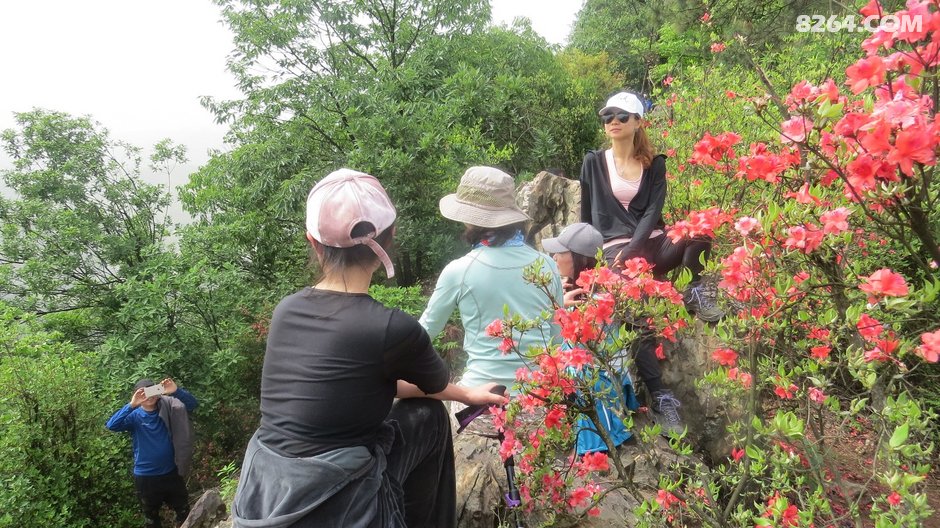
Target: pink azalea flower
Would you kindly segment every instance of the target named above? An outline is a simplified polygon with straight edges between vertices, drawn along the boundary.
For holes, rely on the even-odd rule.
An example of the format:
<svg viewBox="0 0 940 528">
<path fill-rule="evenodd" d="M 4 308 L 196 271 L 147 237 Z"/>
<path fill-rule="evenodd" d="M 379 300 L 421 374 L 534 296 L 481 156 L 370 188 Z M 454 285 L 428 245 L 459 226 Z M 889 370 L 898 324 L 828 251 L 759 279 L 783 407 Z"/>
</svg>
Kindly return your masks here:
<svg viewBox="0 0 940 528">
<path fill-rule="evenodd" d="M 808 394 L 811 401 L 822 404 L 826 400 L 826 396 L 823 391 L 815 387 L 812 387 L 808 390 Z"/>
<path fill-rule="evenodd" d="M 886 268 L 882 268 L 868 277 L 863 278 L 864 283 L 858 287 L 869 294 L 869 303 L 876 303 L 879 297 L 890 297 L 904 296 L 908 294 L 909 290 L 904 277 Z"/>
<path fill-rule="evenodd" d="M 759 227 L 759 221 L 752 217 L 745 216 L 740 218 L 735 222 L 734 226 L 735 230 L 739 232 L 743 236 L 747 236 L 750 232 Z"/>
<path fill-rule="evenodd" d="M 813 122 L 802 116 L 795 116 L 781 124 L 781 142 L 788 143 L 801 142 L 805 141 L 808 133 L 813 127 Z"/>
<path fill-rule="evenodd" d="M 847 218 L 852 212 L 843 206 L 836 209 L 825 213 L 820 217 L 820 221 L 823 223 L 823 232 L 826 234 L 838 234 L 847 230 L 849 226 L 847 222 Z"/>
<path fill-rule="evenodd" d="M 922 357 L 926 362 L 937 363 L 940 358 L 940 329 L 936 330 L 937 331 L 925 333 L 920 336 L 922 343 L 916 350 L 916 353 Z"/>
</svg>

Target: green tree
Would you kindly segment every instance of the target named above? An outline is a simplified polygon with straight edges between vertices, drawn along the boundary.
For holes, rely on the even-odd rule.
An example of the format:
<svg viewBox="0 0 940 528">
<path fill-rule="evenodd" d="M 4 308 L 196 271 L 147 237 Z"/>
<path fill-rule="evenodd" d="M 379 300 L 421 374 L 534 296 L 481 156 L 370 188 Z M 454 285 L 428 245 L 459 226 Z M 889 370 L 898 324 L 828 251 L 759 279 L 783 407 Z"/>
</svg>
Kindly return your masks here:
<svg viewBox="0 0 940 528">
<path fill-rule="evenodd" d="M 0 265 L 0 293 L 19 307 L 41 315 L 80 312 L 99 317 L 120 305 L 116 291 L 154 251 L 158 251 L 168 230 L 163 212 L 168 204 L 167 194 L 160 187 L 143 183 L 140 173 L 141 153 L 139 148 L 111 139 L 107 131 L 86 117 L 76 118 L 60 112 L 35 110 L 15 115 L 17 127 L 2 133 L 3 147 L 13 160 L 13 169 L 2 172 L 2 179 L 15 196 L 0 198 Z M 157 154 L 151 161 L 156 166 L 178 159 L 183 154 L 166 142 L 167 151 Z M 94 342 L 101 339 L 100 327 L 88 328 L 86 337 Z"/>
<path fill-rule="evenodd" d="M 485 29 L 489 5 L 478 1 L 416 1 L 391 4 L 375 0 L 355 3 L 221 2 L 226 20 L 236 35 L 236 50 L 228 67 L 238 78 L 246 98 L 235 101 L 205 101 L 220 120 L 231 123 L 232 151 L 215 157 L 193 177 L 181 198 L 200 228 L 228 238 L 234 261 L 263 289 L 278 289 L 280 284 L 302 284 L 309 278 L 297 265 L 306 251 L 302 233 L 303 197 L 317 178 L 344 164 L 375 174 L 384 182 L 400 211 L 396 264 L 399 284 L 408 285 L 430 276 L 454 254 L 456 226 L 439 218 L 436 200 L 454 189 L 463 170 L 470 164 L 499 164 L 518 174 L 534 173 L 548 166 L 576 167 L 594 137 L 595 127 L 572 126 L 568 108 L 594 105 L 599 96 L 584 90 L 540 37 L 524 24 L 508 29 Z"/>
</svg>

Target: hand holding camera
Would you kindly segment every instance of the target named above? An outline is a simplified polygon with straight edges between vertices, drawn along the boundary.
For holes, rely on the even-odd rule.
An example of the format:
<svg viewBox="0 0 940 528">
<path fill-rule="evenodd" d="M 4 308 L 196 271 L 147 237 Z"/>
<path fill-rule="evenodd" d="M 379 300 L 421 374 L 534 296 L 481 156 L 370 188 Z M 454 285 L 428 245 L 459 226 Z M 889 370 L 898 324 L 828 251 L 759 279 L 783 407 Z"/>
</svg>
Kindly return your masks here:
<svg viewBox="0 0 940 528">
<path fill-rule="evenodd" d="M 153 385 L 144 388 L 144 394 L 146 398 L 165 394 L 167 392 L 163 383 Z"/>
</svg>

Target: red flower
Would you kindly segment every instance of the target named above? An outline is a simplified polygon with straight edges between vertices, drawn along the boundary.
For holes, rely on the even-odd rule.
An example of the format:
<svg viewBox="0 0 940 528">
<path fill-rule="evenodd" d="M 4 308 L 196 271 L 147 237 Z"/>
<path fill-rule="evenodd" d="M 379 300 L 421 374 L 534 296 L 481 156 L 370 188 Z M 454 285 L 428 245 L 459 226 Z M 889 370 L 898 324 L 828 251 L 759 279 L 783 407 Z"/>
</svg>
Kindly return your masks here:
<svg viewBox="0 0 940 528">
<path fill-rule="evenodd" d="M 662 343 L 658 343 L 655 352 L 656 357 L 660 360 L 665 360 L 666 358 L 664 351 L 663 345 Z"/>
<path fill-rule="evenodd" d="M 899 131 L 895 139 L 894 148 L 888 153 L 887 162 L 898 164 L 902 172 L 908 176 L 913 176 L 913 161 L 932 166 L 935 162 L 936 136 L 922 127 L 913 127 Z"/>
<path fill-rule="evenodd" d="M 578 474 L 582 475 L 590 472 L 609 471 L 609 463 L 607 453 L 598 451 L 599 452 L 588 453 L 584 454 L 581 460 Z"/>
<path fill-rule="evenodd" d="M 782 135 L 780 140 L 785 143 L 802 142 L 806 140 L 808 133 L 813 127 L 813 122 L 802 116 L 795 116 L 781 124 Z"/>
<path fill-rule="evenodd" d="M 593 493 L 584 487 L 579 487 L 571 491 L 570 496 L 568 503 L 570 507 L 575 508 L 583 505 L 589 501 Z"/>
<path fill-rule="evenodd" d="M 735 462 L 739 462 L 743 457 L 745 454 L 745 450 L 743 449 L 737 448 L 733 448 L 731 452 L 731 456 L 732 458 Z"/>
<path fill-rule="evenodd" d="M 713 351 L 712 358 L 721 365 L 729 366 L 730 367 L 735 365 L 738 355 L 735 351 L 729 348 L 720 348 Z"/>
<path fill-rule="evenodd" d="M 892 360 L 891 355 L 898 350 L 900 343 L 893 339 L 877 339 L 875 341 L 876 347 L 865 352 L 863 359 L 867 362 L 876 361 L 882 362 Z"/>
<path fill-rule="evenodd" d="M 503 332 L 503 322 L 501 319 L 497 319 L 486 326 L 485 330 L 485 334 L 492 337 L 501 337 Z"/>
<path fill-rule="evenodd" d="M 790 198 L 794 198 L 799 204 L 819 204 L 821 203 L 820 199 L 810 193 L 809 185 L 806 181 L 797 192 L 788 192 L 783 196 Z"/>
<path fill-rule="evenodd" d="M 878 297 L 897 296 L 903 296 L 907 295 L 909 290 L 905 280 L 900 274 L 895 273 L 889 269 L 884 268 L 875 272 L 870 276 L 862 279 L 866 282 L 858 287 L 862 290 L 869 293 L 869 302 L 873 303 L 877 302 Z"/>
<path fill-rule="evenodd" d="M 663 489 L 658 489 L 656 500 L 663 509 L 668 509 L 677 504 L 682 502 L 674 495 L 670 492 Z"/>
<path fill-rule="evenodd" d="M 736 221 L 734 225 L 734 229 L 739 232 L 742 236 L 746 236 L 752 231 L 760 226 L 759 222 L 756 218 L 750 217 L 745 216 L 740 218 Z"/>
<path fill-rule="evenodd" d="M 872 341 L 878 338 L 881 334 L 883 330 L 882 323 L 868 315 L 863 313 L 860 317 L 856 325 L 859 332 L 867 341 Z"/>
<path fill-rule="evenodd" d="M 891 495 L 888 495 L 886 499 L 890 506 L 895 507 L 901 504 L 902 500 L 901 496 L 896 491 L 892 491 Z"/>
<path fill-rule="evenodd" d="M 811 356 L 821 361 L 828 359 L 831 351 L 831 347 L 824 345 L 819 345 L 811 348 Z"/>
<path fill-rule="evenodd" d="M 551 409 L 547 414 L 544 421 L 546 427 L 550 429 L 557 429 L 561 426 L 565 413 L 565 409 L 562 405 Z"/>
<path fill-rule="evenodd" d="M 590 365 L 593 361 L 593 357 L 588 350 L 576 347 L 568 350 L 562 351 L 559 354 L 561 360 L 564 366 L 572 368 L 578 371 L 582 370 L 586 365 Z"/>
<path fill-rule="evenodd" d="M 808 395 L 811 401 L 822 404 L 826 399 L 825 393 L 821 390 L 815 387 L 811 387 L 808 391 Z"/>
<path fill-rule="evenodd" d="M 504 356 L 510 353 L 516 344 L 512 339 L 507 337 L 503 339 L 497 348 Z"/>
<path fill-rule="evenodd" d="M 807 255 L 818 248 L 822 241 L 824 234 L 818 227 L 812 224 L 808 224 L 805 226 L 793 226 L 788 229 L 788 237 L 784 242 L 783 246 L 788 249 L 795 250 L 799 250 Z"/>
<path fill-rule="evenodd" d="M 650 273 L 652 269 L 652 265 L 645 259 L 640 257 L 630 259 L 623 263 L 623 269 L 622 274 L 628 277 L 633 278 L 639 277 L 639 276 Z"/>
<path fill-rule="evenodd" d="M 784 387 L 781 385 L 777 385 L 774 390 L 775 394 L 782 399 L 792 399 L 798 388 L 797 386 L 791 383 L 788 387 Z"/>
<path fill-rule="evenodd" d="M 782 526 L 787 527 L 794 527 L 799 525 L 799 521 L 798 510 L 795 505 L 789 505 L 784 511 L 781 518 Z"/>
<path fill-rule="evenodd" d="M 720 42 L 716 42 L 711 45 L 710 50 L 713 53 L 719 53 L 725 50 L 726 49 L 726 45 L 725 44 Z"/>
<path fill-rule="evenodd" d="M 710 133 L 705 133 L 701 140 L 694 145 L 693 152 L 690 163 L 715 167 L 723 159 L 734 159 L 736 155 L 732 147 L 740 142 L 741 136 L 732 132 L 725 132 L 713 137 Z"/>
</svg>

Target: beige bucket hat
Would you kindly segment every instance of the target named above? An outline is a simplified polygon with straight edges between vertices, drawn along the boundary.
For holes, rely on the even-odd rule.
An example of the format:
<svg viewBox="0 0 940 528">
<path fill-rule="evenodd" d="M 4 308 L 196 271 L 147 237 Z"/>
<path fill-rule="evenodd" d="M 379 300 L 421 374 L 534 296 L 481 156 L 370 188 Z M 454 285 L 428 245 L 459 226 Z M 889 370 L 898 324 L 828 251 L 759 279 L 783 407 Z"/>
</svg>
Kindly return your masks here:
<svg viewBox="0 0 940 528">
<path fill-rule="evenodd" d="M 499 169 L 485 166 L 474 166 L 467 169 L 462 177 L 455 193 L 443 197 L 439 203 L 441 214 L 448 219 L 484 228 L 495 228 L 529 220 L 529 218 L 515 203 L 513 178 Z"/>
</svg>

